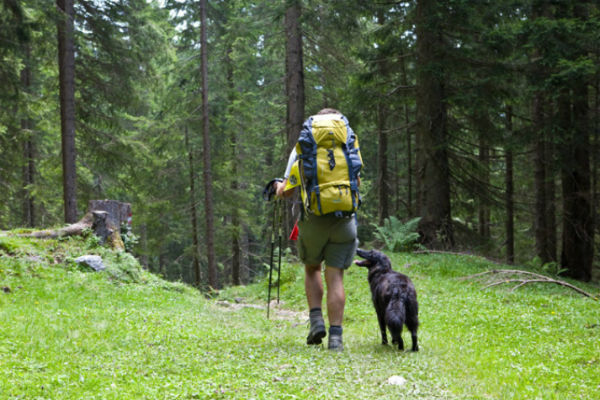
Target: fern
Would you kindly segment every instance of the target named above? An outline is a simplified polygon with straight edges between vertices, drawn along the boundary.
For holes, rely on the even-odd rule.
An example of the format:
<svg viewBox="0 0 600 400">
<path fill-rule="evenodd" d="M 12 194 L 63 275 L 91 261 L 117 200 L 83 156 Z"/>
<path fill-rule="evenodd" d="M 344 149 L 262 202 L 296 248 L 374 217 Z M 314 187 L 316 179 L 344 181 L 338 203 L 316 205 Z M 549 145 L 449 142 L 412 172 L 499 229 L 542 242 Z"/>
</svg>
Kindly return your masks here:
<svg viewBox="0 0 600 400">
<path fill-rule="evenodd" d="M 416 232 L 420 217 L 412 219 L 404 223 L 394 216 L 384 219 L 384 225 L 382 226 L 373 225 L 376 231 L 374 233 L 377 239 L 383 242 L 385 249 L 394 252 L 400 252 L 413 250 L 419 247 L 418 240 L 420 235 Z"/>
</svg>

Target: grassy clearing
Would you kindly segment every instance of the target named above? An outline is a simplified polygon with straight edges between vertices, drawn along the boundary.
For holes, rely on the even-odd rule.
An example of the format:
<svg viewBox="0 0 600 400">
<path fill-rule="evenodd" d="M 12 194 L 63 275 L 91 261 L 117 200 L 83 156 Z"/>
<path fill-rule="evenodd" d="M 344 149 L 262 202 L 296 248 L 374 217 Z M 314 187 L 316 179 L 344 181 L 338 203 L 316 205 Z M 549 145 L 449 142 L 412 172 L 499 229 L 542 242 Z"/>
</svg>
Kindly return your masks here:
<svg viewBox="0 0 600 400">
<path fill-rule="evenodd" d="M 561 287 L 546 285 L 526 286 L 513 293 L 502 287 L 483 291 L 479 282 L 460 281 L 456 278 L 494 267 L 480 258 L 443 255 L 393 255 L 395 268 L 411 276 L 420 295 L 420 353 L 398 352 L 390 346 L 381 346 L 375 314 L 371 305 L 365 270 L 352 266 L 346 277 L 347 301 L 344 331 L 345 351 L 340 354 L 304 344 L 307 328 L 301 266 L 294 264 L 283 264 L 280 309 L 295 311 L 277 314 L 267 321 L 264 309 L 225 307 L 180 284 L 169 284 L 141 270 L 132 258 L 96 247 L 92 241 L 33 241 L 0 236 L 0 332 L 0 398 L 51 399 L 283 399 L 290 398 L 323 399 L 379 399 L 383 398 L 432 399 L 600 399 L 600 304 Z M 232 302 L 240 296 L 245 303 L 263 304 L 267 285 L 262 283 L 225 290 L 218 299 Z M 97 274 L 78 267 L 70 260 L 84 253 L 101 254 L 110 268 Z M 407 384 L 396 386 L 385 383 L 394 374 L 405 378 Z M 599 293 L 598 286 L 582 286 L 588 292 Z"/>
</svg>

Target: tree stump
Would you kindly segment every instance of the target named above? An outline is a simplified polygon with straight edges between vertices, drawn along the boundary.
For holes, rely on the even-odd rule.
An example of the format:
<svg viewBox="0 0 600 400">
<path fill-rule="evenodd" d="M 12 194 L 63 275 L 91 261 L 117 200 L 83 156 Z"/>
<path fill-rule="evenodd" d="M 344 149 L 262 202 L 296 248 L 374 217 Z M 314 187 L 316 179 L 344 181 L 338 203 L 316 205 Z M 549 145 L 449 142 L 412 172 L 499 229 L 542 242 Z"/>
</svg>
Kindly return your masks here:
<svg viewBox="0 0 600 400">
<path fill-rule="evenodd" d="M 55 238 L 64 236 L 81 235 L 85 229 L 91 229 L 100 240 L 101 244 L 107 243 L 114 248 L 124 250 L 124 245 L 121 235 L 121 226 L 124 224 L 127 230 L 131 228 L 131 204 L 112 200 L 91 200 L 88 204 L 88 210 L 82 219 L 75 223 L 59 229 L 53 230 L 44 230 L 22 235 L 31 237 L 42 238 Z"/>
<path fill-rule="evenodd" d="M 92 213 L 93 217 L 93 222 L 92 229 L 99 238 L 101 243 L 108 242 L 113 248 L 124 249 L 124 244 L 121 235 L 121 226 L 125 225 L 126 229 L 130 229 L 132 212 L 130 203 L 125 203 L 113 200 L 91 200 L 88 204 L 88 213 Z"/>
</svg>

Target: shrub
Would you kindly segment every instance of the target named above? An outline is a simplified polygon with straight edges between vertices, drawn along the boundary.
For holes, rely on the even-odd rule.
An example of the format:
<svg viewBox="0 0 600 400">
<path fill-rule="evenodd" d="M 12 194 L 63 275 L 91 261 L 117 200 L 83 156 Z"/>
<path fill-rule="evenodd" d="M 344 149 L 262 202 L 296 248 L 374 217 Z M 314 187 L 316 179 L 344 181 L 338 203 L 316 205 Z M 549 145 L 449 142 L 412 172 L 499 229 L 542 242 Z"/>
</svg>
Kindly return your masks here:
<svg viewBox="0 0 600 400">
<path fill-rule="evenodd" d="M 404 252 L 413 250 L 421 247 L 418 243 L 419 235 L 416 230 L 421 217 L 412 219 L 404 223 L 394 216 L 384 219 L 384 226 L 378 226 L 374 224 L 375 229 L 375 237 L 383 243 L 386 250 L 394 252 Z"/>
</svg>

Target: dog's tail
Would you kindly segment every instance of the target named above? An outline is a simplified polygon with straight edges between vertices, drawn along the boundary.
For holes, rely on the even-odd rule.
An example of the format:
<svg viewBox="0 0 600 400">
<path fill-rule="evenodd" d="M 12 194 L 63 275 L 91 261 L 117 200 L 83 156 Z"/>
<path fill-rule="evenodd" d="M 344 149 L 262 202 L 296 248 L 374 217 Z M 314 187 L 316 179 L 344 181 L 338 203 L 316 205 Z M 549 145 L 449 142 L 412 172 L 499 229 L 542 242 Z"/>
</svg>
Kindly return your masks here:
<svg viewBox="0 0 600 400">
<path fill-rule="evenodd" d="M 402 327 L 406 320 L 406 311 L 404 301 L 400 292 L 398 288 L 394 288 L 392 294 L 390 301 L 387 306 L 385 316 L 386 314 L 386 323 L 390 330 L 396 330 L 401 331 Z"/>
</svg>

